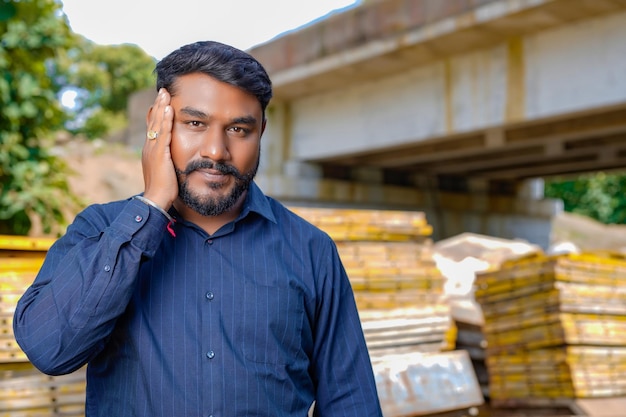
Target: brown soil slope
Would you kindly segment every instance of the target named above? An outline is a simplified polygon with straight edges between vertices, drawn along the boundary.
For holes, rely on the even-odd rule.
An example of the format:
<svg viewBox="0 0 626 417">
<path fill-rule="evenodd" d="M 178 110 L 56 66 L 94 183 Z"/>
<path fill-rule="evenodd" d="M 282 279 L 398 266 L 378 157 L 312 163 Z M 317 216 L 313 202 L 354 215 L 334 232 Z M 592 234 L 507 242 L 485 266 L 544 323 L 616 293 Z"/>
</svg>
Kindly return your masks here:
<svg viewBox="0 0 626 417">
<path fill-rule="evenodd" d="M 85 204 L 100 203 L 126 198 L 142 191 L 144 186 L 141 166 L 140 151 L 131 150 L 121 145 L 102 142 L 87 142 L 74 140 L 60 148 L 60 156 L 66 161 L 73 173 L 68 179 L 71 189 Z"/>
</svg>

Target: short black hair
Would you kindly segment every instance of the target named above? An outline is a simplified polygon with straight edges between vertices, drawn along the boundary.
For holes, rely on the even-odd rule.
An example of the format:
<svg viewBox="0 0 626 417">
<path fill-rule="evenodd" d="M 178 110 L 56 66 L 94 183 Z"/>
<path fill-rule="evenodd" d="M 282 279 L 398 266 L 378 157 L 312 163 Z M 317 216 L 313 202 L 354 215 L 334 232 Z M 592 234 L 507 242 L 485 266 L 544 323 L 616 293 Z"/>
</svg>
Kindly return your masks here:
<svg viewBox="0 0 626 417">
<path fill-rule="evenodd" d="M 260 104 L 264 115 L 267 106 L 272 96 L 272 87 L 270 78 L 261 64 L 249 54 L 232 46 L 213 41 L 200 41 L 180 47 L 158 62 L 154 71 L 157 77 L 156 88 L 158 92 L 162 87 L 170 90 L 178 77 L 193 73 L 203 73 L 214 78 L 219 81 L 235 86 L 256 97 Z"/>
</svg>

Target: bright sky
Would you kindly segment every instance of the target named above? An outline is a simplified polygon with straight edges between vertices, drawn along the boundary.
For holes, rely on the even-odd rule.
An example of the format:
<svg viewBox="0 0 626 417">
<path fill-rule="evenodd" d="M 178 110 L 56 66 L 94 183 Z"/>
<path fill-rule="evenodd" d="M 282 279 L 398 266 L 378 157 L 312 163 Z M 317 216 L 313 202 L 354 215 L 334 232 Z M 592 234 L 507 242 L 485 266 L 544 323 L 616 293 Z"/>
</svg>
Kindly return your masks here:
<svg viewBox="0 0 626 417">
<path fill-rule="evenodd" d="M 213 40 L 229 44 L 244 50 L 265 42 L 286 31 L 294 29 L 326 15 L 332 11 L 358 4 L 358 0 L 162 0 L 113 0 L 101 1 L 79 0 L 63 0 L 63 10 L 67 16 L 73 31 L 99 44 L 114 44 L 127 43 L 136 44 L 157 59 L 161 59 L 170 52 L 185 44 L 201 40 Z"/>
</svg>

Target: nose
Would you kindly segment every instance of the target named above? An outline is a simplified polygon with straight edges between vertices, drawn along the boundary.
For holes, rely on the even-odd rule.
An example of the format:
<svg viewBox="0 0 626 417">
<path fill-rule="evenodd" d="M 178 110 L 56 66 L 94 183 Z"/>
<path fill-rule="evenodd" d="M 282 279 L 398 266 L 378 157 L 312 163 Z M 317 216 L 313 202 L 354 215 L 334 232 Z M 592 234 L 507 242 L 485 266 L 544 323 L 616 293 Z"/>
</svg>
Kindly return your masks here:
<svg viewBox="0 0 626 417">
<path fill-rule="evenodd" d="M 230 158 L 228 147 L 228 137 L 225 132 L 218 129 L 208 129 L 203 139 L 200 151 L 200 155 L 205 158 L 208 158 L 214 161 L 222 161 Z"/>
</svg>

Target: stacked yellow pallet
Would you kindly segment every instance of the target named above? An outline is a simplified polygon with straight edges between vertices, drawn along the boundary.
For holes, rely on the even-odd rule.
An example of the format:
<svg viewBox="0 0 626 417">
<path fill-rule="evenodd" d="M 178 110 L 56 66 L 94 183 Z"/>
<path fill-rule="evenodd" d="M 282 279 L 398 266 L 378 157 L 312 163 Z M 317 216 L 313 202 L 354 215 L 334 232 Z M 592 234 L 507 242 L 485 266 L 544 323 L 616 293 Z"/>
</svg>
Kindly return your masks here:
<svg viewBox="0 0 626 417">
<path fill-rule="evenodd" d="M 387 242 L 402 241 L 427 242 L 432 232 L 432 228 L 427 222 L 424 213 L 409 211 L 351 209 L 307 207 L 290 207 L 293 211 L 325 231 L 336 241 L 383 241 Z"/>
<path fill-rule="evenodd" d="M 343 263 L 350 278 L 357 302 L 361 308 L 391 308 L 403 306 L 412 307 L 419 303 L 431 304 L 436 302 L 443 293 L 444 279 L 435 264 L 432 258 L 430 242 L 417 242 L 407 241 L 403 242 L 383 241 L 339 241 L 335 240 Z"/>
<path fill-rule="evenodd" d="M 60 377 L 52 377 L 44 375 L 32 366 L 14 339 L 12 323 L 15 306 L 19 298 L 34 279 L 43 262 L 46 252 L 53 242 L 52 239 L 5 236 L 0 235 L 0 417 L 27 417 L 84 416 L 85 380 L 84 369 L 73 374 Z"/>
<path fill-rule="evenodd" d="M 21 371 L 3 371 L 0 381 L 0 417 L 39 417 L 84 416 L 85 388 L 85 374 L 84 369 L 68 375 L 53 377 L 42 374 L 33 369 L 25 369 Z"/>
<path fill-rule="evenodd" d="M 515 399 L 550 399 L 602 397 L 610 397 L 623 396 L 626 392 L 626 349 L 619 347 L 575 346 L 570 345 L 557 348 L 538 349 L 523 351 L 516 355 L 496 355 L 488 357 L 487 362 L 490 371 L 490 387 L 492 393 L 507 394 L 493 397 L 497 400 L 508 401 Z"/>
<path fill-rule="evenodd" d="M 436 351 L 453 349 L 456 334 L 448 304 L 442 301 L 444 278 L 436 266 L 432 256 L 431 226 L 427 223 L 424 213 L 407 211 L 301 207 L 290 207 L 293 211 L 328 233 L 335 242 L 354 291 L 363 324 L 365 336 L 371 353 L 381 355 L 390 350 Z"/>
<path fill-rule="evenodd" d="M 481 304 L 485 318 L 484 332 L 488 347 L 486 361 L 489 374 L 489 388 L 492 402 L 511 405 L 539 403 L 546 399 L 552 400 L 626 395 L 626 259 L 610 253 L 573 254 L 554 256 L 534 256 L 504 263 L 499 270 L 477 274 L 475 299 Z"/>
</svg>

